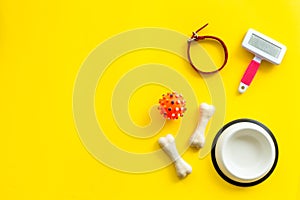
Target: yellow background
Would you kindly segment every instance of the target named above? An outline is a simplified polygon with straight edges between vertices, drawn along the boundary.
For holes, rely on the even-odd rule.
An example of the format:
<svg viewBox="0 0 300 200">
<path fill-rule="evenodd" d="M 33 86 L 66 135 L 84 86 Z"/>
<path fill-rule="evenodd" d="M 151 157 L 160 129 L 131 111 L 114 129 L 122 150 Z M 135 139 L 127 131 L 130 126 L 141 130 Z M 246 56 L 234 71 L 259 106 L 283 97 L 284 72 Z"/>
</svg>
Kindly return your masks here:
<svg viewBox="0 0 300 200">
<path fill-rule="evenodd" d="M 170 199 L 191 198 L 230 199 L 300 199 L 299 132 L 299 94 L 300 4 L 299 0 L 281 0 L 273 1 L 251 0 L 164 1 L 160 0 L 146 1 L 131 0 L 123 1 L 33 1 L 6 1 L 0 0 L 0 103 L 1 123 L 0 155 L 1 160 L 0 173 L 0 199 L 7 199 Z M 110 169 L 93 158 L 86 150 L 79 139 L 73 119 L 72 108 L 72 95 L 75 79 L 82 63 L 91 51 L 99 44 L 110 37 L 124 31 L 142 27 L 160 27 L 172 29 L 187 35 L 207 22 L 211 24 L 201 33 L 219 36 L 225 41 L 229 50 L 229 62 L 221 73 L 226 91 L 226 122 L 239 118 L 246 117 L 259 120 L 269 127 L 277 138 L 280 152 L 278 165 L 271 177 L 261 184 L 250 188 L 240 188 L 229 185 L 220 178 L 214 170 L 209 156 L 201 160 L 197 159 L 199 153 L 188 149 L 183 156 L 193 167 L 193 173 L 184 180 L 178 180 L 172 166 L 148 174 L 130 174 Z M 241 77 L 253 55 L 240 47 L 243 37 L 250 26 L 286 45 L 288 49 L 281 65 L 276 67 L 264 61 L 251 87 L 244 95 L 238 95 L 237 88 Z M 202 79 L 185 66 L 180 66 L 174 56 L 157 51 L 141 51 L 119 60 L 114 65 L 124 65 L 125 69 L 144 63 L 155 62 L 173 66 L 186 75 L 196 91 L 199 102 L 211 100 Z M 129 107 L 133 120 L 140 124 L 146 124 L 149 119 L 141 118 L 152 103 L 156 101 L 165 90 L 155 86 L 148 86 L 134 93 Z M 169 126 L 156 137 L 140 143 L 124 137 L 120 139 L 112 134 L 108 136 L 125 150 L 143 152 L 158 148 L 156 138 L 168 132 L 176 131 L 177 125 Z M 117 75 L 112 71 L 104 76 L 102 81 L 117 80 Z M 216 60 L 221 55 L 218 50 L 208 46 Z M 98 116 L 111 115 L 110 113 L 96 111 Z M 115 129 L 115 124 L 109 123 L 107 128 Z M 100 92 L 108 92 L 112 88 L 108 87 Z M 147 89 L 150 97 L 145 99 Z"/>
</svg>

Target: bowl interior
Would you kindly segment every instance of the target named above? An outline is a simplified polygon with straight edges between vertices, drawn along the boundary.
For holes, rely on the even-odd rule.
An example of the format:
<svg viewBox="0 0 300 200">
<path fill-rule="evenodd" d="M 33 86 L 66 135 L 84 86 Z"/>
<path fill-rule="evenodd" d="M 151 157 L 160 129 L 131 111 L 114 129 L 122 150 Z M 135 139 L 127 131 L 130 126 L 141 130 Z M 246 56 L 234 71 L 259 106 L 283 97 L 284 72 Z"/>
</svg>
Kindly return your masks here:
<svg viewBox="0 0 300 200">
<path fill-rule="evenodd" d="M 267 174 L 272 167 L 275 160 L 275 149 L 273 141 L 269 134 L 261 127 L 255 124 L 248 122 L 243 122 L 239 123 L 236 123 L 224 130 L 217 143 L 217 162 L 219 163 L 224 174 L 234 180 L 240 182 L 252 182 L 262 177 Z"/>
</svg>

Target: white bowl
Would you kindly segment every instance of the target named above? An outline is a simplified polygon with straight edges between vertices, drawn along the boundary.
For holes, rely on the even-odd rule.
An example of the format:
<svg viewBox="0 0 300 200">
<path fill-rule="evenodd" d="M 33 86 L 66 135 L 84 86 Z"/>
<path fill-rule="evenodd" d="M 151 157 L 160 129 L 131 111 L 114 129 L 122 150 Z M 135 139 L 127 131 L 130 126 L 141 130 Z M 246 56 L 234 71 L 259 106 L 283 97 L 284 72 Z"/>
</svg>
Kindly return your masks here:
<svg viewBox="0 0 300 200">
<path fill-rule="evenodd" d="M 269 129 L 260 123 L 256 121 L 248 119 L 239 119 L 241 120 L 236 120 L 226 125 L 220 130 L 215 139 L 212 154 L 213 162 L 216 169 L 221 176 L 227 181 L 233 184 L 241 186 L 249 186 L 258 184 L 267 178 L 273 171 L 276 165 L 278 157 L 278 149 L 276 141 L 273 135 Z"/>
</svg>

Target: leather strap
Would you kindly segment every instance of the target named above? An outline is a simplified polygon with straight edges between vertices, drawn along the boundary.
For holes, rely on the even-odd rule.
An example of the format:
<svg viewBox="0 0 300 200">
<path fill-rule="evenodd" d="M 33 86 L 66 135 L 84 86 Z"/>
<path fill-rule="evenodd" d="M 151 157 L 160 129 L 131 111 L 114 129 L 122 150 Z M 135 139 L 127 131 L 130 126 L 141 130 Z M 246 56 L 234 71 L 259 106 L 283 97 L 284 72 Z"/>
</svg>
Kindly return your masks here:
<svg viewBox="0 0 300 200">
<path fill-rule="evenodd" d="M 205 35 L 207 36 L 199 36 L 197 33 L 203 29 L 208 25 L 208 23 L 206 24 L 200 28 L 196 31 L 191 34 L 193 34 L 189 40 L 188 41 L 187 53 L 188 59 L 191 65 L 194 69 L 196 71 L 200 74 L 212 74 L 217 72 L 223 69 L 225 66 L 227 62 L 228 58 L 228 52 L 227 48 L 225 44 L 220 38 L 213 36 Z M 193 41 L 197 41 L 204 40 L 206 39 L 210 39 L 215 40 L 221 44 L 223 48 L 225 57 L 224 60 L 223 64 L 217 69 L 213 71 L 203 71 L 196 67 L 193 63 L 190 54 L 191 44 Z"/>
</svg>

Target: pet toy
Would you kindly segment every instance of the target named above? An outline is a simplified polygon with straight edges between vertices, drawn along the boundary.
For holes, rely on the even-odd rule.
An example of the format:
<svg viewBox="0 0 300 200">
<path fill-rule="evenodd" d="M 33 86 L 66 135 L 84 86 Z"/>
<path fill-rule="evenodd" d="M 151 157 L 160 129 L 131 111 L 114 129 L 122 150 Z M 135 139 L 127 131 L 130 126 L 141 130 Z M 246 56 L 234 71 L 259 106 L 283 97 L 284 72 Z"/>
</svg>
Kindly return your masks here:
<svg viewBox="0 0 300 200">
<path fill-rule="evenodd" d="M 179 178 L 183 178 L 190 174 L 192 171 L 192 167 L 185 161 L 183 159 L 179 154 L 176 148 L 175 139 L 171 134 L 168 134 L 167 136 L 159 138 L 158 142 L 160 146 L 163 150 L 170 158 L 174 163 L 177 174 Z"/>
<path fill-rule="evenodd" d="M 183 114 L 186 110 L 186 106 L 185 108 L 186 102 L 182 95 L 175 92 L 171 92 L 171 93 L 164 94 L 162 95 L 162 99 L 159 99 L 159 105 L 158 109 L 163 116 L 164 118 L 174 120 L 180 118 L 178 117 L 183 117 Z"/>
</svg>

